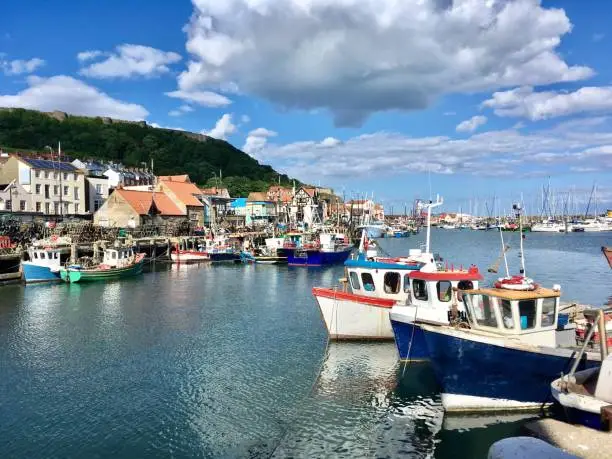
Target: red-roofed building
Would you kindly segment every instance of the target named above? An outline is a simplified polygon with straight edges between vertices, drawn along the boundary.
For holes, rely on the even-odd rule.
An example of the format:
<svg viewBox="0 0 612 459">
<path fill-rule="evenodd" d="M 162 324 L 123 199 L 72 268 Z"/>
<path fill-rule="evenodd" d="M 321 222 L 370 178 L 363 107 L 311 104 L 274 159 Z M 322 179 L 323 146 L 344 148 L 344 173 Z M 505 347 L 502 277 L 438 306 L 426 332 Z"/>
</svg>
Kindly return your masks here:
<svg viewBox="0 0 612 459">
<path fill-rule="evenodd" d="M 192 183 L 186 174 L 181 176 L 173 176 L 160 178 L 158 185 L 158 190 L 167 194 L 177 207 L 188 216 L 189 220 L 197 226 L 204 226 L 205 207 L 203 203 L 199 198 L 202 194 L 201 190 L 194 184 Z"/>
<path fill-rule="evenodd" d="M 183 220 L 188 216 L 173 201 L 169 196 L 162 192 L 127 190 L 118 187 L 94 215 L 94 223 L 102 226 L 119 227 L 137 227 L 147 223 L 157 223 L 170 220 Z"/>
</svg>

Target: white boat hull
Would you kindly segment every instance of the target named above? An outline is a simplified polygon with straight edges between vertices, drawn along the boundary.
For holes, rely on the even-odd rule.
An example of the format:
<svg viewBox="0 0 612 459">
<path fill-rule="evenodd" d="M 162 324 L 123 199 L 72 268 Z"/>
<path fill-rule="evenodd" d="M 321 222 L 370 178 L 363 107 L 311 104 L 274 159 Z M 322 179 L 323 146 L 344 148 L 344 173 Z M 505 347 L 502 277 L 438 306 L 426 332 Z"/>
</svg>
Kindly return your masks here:
<svg viewBox="0 0 612 459">
<path fill-rule="evenodd" d="M 389 317 L 389 311 L 394 301 L 389 300 L 367 299 L 371 304 L 346 298 L 350 296 L 356 297 L 358 296 L 341 292 L 337 292 L 335 299 L 331 290 L 314 288 L 313 292 L 329 335 L 331 340 L 392 340 L 394 336 Z"/>
<path fill-rule="evenodd" d="M 173 262 L 178 263 L 187 263 L 202 262 L 206 262 L 210 261 L 210 257 L 207 253 L 203 252 L 189 251 L 183 251 L 178 253 L 174 252 L 171 253 L 171 258 Z"/>
</svg>

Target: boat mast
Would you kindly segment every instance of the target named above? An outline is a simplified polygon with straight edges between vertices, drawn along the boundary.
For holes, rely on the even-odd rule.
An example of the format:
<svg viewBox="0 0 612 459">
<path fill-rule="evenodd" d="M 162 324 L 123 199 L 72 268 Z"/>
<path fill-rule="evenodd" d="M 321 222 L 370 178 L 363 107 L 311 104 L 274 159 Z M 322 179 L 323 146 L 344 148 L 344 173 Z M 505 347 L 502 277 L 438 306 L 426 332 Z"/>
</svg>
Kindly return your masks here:
<svg viewBox="0 0 612 459">
<path fill-rule="evenodd" d="M 437 198 L 435 204 L 431 201 L 424 206 L 427 207 L 427 222 L 426 245 L 426 253 L 430 253 L 430 246 L 431 224 L 431 209 L 439 206 L 443 204 L 443 200 L 437 194 Z"/>
<path fill-rule="evenodd" d="M 520 248 L 521 268 L 520 273 L 526 278 L 525 262 L 523 242 L 523 231 L 521 213 L 522 207 L 523 206 L 519 203 L 513 205 L 513 208 L 516 212 L 517 217 L 519 222 L 519 226 Z"/>
</svg>

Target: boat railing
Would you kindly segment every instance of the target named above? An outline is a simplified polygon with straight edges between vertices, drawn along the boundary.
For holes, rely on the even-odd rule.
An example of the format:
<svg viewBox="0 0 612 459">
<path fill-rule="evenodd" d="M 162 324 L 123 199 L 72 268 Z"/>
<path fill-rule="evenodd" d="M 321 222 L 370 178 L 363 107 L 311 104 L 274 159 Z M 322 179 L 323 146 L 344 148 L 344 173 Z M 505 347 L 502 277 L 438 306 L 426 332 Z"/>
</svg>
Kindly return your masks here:
<svg viewBox="0 0 612 459">
<path fill-rule="evenodd" d="M 568 374 L 564 376 L 565 383 L 576 382 L 575 374 L 587 350 L 592 344 L 592 340 L 596 331 L 599 333 L 599 348 L 602 363 L 608 355 L 608 339 L 605 321 L 606 321 L 606 315 L 612 313 L 612 308 L 602 309 L 586 309 L 582 312 L 585 318 L 589 319 L 593 325 L 590 327 L 583 344 L 580 350 L 576 356 L 572 366 Z"/>
</svg>

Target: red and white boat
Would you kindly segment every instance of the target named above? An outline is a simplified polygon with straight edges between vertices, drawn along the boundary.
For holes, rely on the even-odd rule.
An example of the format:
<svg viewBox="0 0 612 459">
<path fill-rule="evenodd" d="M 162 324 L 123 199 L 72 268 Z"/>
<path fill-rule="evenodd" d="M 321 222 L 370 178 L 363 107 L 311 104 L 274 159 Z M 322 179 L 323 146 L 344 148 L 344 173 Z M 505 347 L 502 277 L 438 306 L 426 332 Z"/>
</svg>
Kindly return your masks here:
<svg viewBox="0 0 612 459">
<path fill-rule="evenodd" d="M 210 256 L 205 245 L 194 242 L 190 243 L 186 241 L 182 241 L 176 244 L 170 255 L 173 262 L 178 263 L 189 263 L 206 262 L 210 261 Z"/>
</svg>

